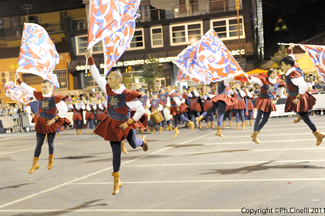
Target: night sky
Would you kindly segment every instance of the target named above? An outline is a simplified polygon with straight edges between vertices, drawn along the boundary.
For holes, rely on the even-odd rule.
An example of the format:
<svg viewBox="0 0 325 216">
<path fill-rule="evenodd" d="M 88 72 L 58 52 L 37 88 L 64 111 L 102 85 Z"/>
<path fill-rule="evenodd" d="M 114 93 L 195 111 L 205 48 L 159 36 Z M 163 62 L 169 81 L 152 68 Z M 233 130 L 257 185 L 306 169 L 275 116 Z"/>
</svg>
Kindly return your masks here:
<svg viewBox="0 0 325 216">
<path fill-rule="evenodd" d="M 278 50 L 278 42 L 290 43 L 289 42 L 297 43 L 315 36 L 318 34 L 325 32 L 325 0 L 263 0 L 263 13 L 265 45 L 265 58 L 268 59 Z M 287 30 L 275 31 L 276 26 L 282 27 L 284 25 L 278 22 L 279 18 L 283 20 L 287 27 Z"/>
</svg>

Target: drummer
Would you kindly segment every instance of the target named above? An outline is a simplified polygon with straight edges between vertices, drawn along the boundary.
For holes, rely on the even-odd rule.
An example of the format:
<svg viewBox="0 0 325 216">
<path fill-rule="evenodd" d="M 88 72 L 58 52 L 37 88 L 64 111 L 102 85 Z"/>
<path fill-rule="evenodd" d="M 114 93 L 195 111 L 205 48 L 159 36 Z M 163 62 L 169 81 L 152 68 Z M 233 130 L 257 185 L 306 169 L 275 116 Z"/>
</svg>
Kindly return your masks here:
<svg viewBox="0 0 325 216">
<path fill-rule="evenodd" d="M 147 112 L 148 116 L 150 116 L 151 113 L 149 109 L 150 105 L 150 101 L 149 97 L 145 92 L 144 88 L 141 88 L 140 91 L 141 96 L 140 101 L 145 111 L 146 114 Z M 150 119 L 151 118 L 148 118 L 148 122 Z M 142 132 L 141 130 L 140 128 L 140 132 Z"/>
<path fill-rule="evenodd" d="M 150 102 L 150 106 L 152 115 L 150 120 L 148 124 L 150 125 L 152 130 L 153 130 L 152 134 L 156 133 L 156 129 L 155 126 L 157 125 L 154 120 L 155 118 L 155 111 L 158 109 L 161 115 L 162 115 L 161 111 L 163 110 L 163 104 L 162 100 L 158 98 L 157 93 L 158 92 L 154 92 L 152 97 L 153 97 Z M 163 129 L 162 120 L 159 124 L 159 129 L 160 134 L 162 133 Z"/>
<path fill-rule="evenodd" d="M 159 93 L 158 98 L 162 100 L 163 104 L 163 111 L 162 113 L 166 123 L 167 123 L 167 127 L 166 131 L 168 131 L 172 130 L 172 123 L 171 118 L 172 120 L 172 114 L 171 116 L 170 111 L 168 107 L 167 106 L 167 99 L 169 95 L 167 91 L 166 93 L 166 89 L 163 85 L 160 90 L 160 95 Z"/>
</svg>

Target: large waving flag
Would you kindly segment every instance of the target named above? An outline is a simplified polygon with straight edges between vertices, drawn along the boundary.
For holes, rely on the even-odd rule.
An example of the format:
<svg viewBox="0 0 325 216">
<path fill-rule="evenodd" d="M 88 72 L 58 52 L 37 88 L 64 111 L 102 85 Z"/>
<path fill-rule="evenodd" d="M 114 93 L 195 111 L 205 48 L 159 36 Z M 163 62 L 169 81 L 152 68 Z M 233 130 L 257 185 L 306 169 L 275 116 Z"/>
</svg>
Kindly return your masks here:
<svg viewBox="0 0 325 216">
<path fill-rule="evenodd" d="M 135 29 L 135 19 L 132 19 L 121 28 L 115 32 L 115 34 L 108 37 L 104 39 L 105 55 L 104 53 L 106 66 L 105 69 L 105 77 L 111 69 L 118 60 L 121 57 L 128 47 L 133 37 Z"/>
<path fill-rule="evenodd" d="M 44 28 L 36 24 L 32 23 L 25 23 L 22 37 L 20 50 L 18 63 L 19 65 L 17 72 L 22 72 L 34 74 L 45 78 L 48 73 L 52 73 L 55 67 L 55 65 L 59 63 L 59 56 L 56 50 L 56 48 L 53 42 Z"/>
<path fill-rule="evenodd" d="M 140 4 L 140 0 L 90 0 L 90 9 L 88 37 L 88 50 L 100 41 L 107 37 L 112 37 L 111 35 L 113 34 L 121 28 L 127 23 L 131 20 L 136 18 L 136 12 Z"/>
<path fill-rule="evenodd" d="M 220 81 L 226 78 L 230 74 L 237 75 L 243 73 L 243 71 L 239 65 L 213 29 L 210 29 L 204 36 L 201 40 L 182 51 L 177 57 L 174 62 L 182 71 L 184 73 L 193 79 L 197 79 L 200 83 L 204 84 L 208 84 L 212 82 Z"/>
<path fill-rule="evenodd" d="M 20 85 L 17 85 L 11 81 L 7 83 L 6 82 L 4 89 L 5 87 L 5 95 L 9 97 L 13 100 L 23 103 L 29 103 L 30 99 L 29 100 L 30 96 L 25 90 L 24 91 Z"/>
<path fill-rule="evenodd" d="M 325 55 L 324 50 L 325 52 L 325 46 L 313 45 L 307 45 L 299 44 L 301 48 L 307 52 L 310 58 L 314 64 L 319 74 L 324 78 L 325 78 Z"/>
<path fill-rule="evenodd" d="M 177 76 L 176 82 L 179 81 L 177 82 L 186 81 L 191 81 L 199 83 L 200 81 L 197 79 L 189 76 L 183 72 L 182 71 L 181 69 L 180 69 Z"/>
</svg>

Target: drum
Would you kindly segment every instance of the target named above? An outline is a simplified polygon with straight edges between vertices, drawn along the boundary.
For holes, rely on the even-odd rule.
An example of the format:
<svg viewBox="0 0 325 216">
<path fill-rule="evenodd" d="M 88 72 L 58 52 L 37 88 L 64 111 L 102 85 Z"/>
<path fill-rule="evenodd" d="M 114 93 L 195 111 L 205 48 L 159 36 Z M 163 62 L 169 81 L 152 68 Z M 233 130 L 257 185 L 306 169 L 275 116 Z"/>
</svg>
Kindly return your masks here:
<svg viewBox="0 0 325 216">
<path fill-rule="evenodd" d="M 156 110 L 153 112 L 152 112 L 150 116 L 151 118 L 155 123 L 156 124 L 158 124 L 164 120 L 164 119 L 160 111 L 158 109 Z"/>
</svg>

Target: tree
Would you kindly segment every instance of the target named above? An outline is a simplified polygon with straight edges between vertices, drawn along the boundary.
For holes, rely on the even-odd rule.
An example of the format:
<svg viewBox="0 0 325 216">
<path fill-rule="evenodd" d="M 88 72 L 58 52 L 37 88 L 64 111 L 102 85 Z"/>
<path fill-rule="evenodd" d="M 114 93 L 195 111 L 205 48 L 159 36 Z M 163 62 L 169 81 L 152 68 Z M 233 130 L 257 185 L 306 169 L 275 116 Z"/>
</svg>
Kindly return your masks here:
<svg viewBox="0 0 325 216">
<path fill-rule="evenodd" d="M 149 59 L 147 60 L 143 67 L 143 78 L 148 85 L 148 87 L 152 86 L 152 88 L 154 88 L 155 82 L 155 80 L 159 75 L 161 73 L 164 71 L 164 67 L 161 65 L 160 64 L 158 59 L 149 55 Z"/>
<path fill-rule="evenodd" d="M 273 57 L 271 57 L 272 61 L 278 64 L 279 66 L 280 69 L 281 67 L 281 63 L 282 57 L 283 59 L 286 55 L 287 57 L 287 48 L 285 46 L 281 46 L 278 51 L 278 52 L 275 53 Z"/>
</svg>

